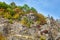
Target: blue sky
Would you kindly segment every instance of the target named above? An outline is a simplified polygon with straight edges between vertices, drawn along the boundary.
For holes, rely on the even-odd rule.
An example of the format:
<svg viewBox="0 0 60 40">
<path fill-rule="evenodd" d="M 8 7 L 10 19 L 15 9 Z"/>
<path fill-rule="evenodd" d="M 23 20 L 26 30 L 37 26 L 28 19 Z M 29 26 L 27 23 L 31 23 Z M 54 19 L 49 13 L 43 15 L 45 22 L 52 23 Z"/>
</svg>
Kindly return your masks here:
<svg viewBox="0 0 60 40">
<path fill-rule="evenodd" d="M 60 19 L 60 0 L 0 0 L 0 1 L 5 2 L 8 4 L 11 4 L 9 3 L 14 2 L 18 5 L 22 5 L 26 4 L 30 7 L 34 7 L 38 12 L 44 14 L 42 15 L 48 16 L 48 14 L 52 16 L 56 19 Z"/>
</svg>

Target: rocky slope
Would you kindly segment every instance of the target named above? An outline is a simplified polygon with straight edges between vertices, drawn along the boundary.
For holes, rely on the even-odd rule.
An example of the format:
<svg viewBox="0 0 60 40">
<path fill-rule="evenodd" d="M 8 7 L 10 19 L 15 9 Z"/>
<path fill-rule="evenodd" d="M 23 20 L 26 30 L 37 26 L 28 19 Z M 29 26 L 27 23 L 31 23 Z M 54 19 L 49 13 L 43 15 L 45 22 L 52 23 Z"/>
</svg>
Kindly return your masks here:
<svg viewBox="0 0 60 40">
<path fill-rule="evenodd" d="M 27 5 L 26 4 L 23 6 L 18 6 L 13 2 L 9 5 L 4 2 L 0 2 L 0 39 L 3 40 L 55 40 L 60 38 L 60 29 L 59 31 L 60 27 L 57 21 L 54 20 L 53 17 L 48 17 L 50 16 L 46 17 L 40 13 L 39 13 L 34 9 L 36 8 L 31 7 L 31 8 Z"/>
<path fill-rule="evenodd" d="M 40 39 L 42 40 L 41 37 L 43 36 L 43 37 L 45 37 L 43 38 L 44 40 L 46 39 L 47 40 L 50 38 L 51 39 L 53 38 L 55 40 L 55 37 L 57 39 L 59 37 L 60 34 L 59 34 L 60 32 L 58 31 L 58 26 L 56 24 L 50 24 L 51 21 L 50 21 L 50 19 L 47 18 L 47 24 L 44 24 L 44 25 L 35 25 L 33 24 L 31 27 L 26 27 L 26 26 L 24 26 L 24 25 L 17 21 L 13 21 L 13 23 L 11 24 L 8 19 L 0 18 L 0 33 L 3 33 L 4 36 L 7 38 L 6 40 L 40 40 Z M 53 26 L 50 26 L 53 25 Z M 34 26 L 32 27 L 32 26 Z M 42 34 L 44 34 L 42 35 Z M 31 16 L 32 17 L 32 16 Z M 45 39 L 44 38 L 45 38 Z"/>
</svg>

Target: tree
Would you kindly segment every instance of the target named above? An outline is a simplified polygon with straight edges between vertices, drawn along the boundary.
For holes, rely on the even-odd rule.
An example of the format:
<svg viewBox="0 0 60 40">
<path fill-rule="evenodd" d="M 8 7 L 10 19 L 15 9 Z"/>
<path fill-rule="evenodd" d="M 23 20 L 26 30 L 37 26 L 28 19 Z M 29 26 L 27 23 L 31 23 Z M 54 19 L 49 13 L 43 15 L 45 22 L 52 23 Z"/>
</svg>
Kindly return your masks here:
<svg viewBox="0 0 60 40">
<path fill-rule="evenodd" d="M 11 17 L 12 16 L 16 13 L 12 10 L 10 12 Z"/>
<path fill-rule="evenodd" d="M 46 23 L 46 19 L 43 15 L 39 13 L 40 14 L 35 14 L 37 17 L 37 21 L 40 21 L 40 24 L 45 24 Z"/>
<path fill-rule="evenodd" d="M 8 8 L 8 5 L 4 2 L 0 2 L 0 8 L 4 8 L 4 9 Z"/>
<path fill-rule="evenodd" d="M 11 10 L 11 8 L 7 8 L 6 10 L 10 12 Z"/>
<path fill-rule="evenodd" d="M 55 20 L 54 19 L 51 15 L 51 20 Z"/>
<path fill-rule="evenodd" d="M 9 8 L 5 9 L 7 10 L 7 13 L 8 11 L 11 16 L 12 16 L 16 13 L 12 10 L 14 9 Z"/>
<path fill-rule="evenodd" d="M 23 9 L 26 13 L 30 11 L 30 9 L 28 5 L 26 4 L 24 4 Z"/>
<path fill-rule="evenodd" d="M 17 5 L 13 2 L 11 3 L 10 4 L 10 5 L 13 10 L 16 6 Z"/>
<path fill-rule="evenodd" d="M 32 7 L 31 6 L 31 10 L 33 13 L 37 13 L 36 9 Z"/>
<path fill-rule="evenodd" d="M 24 8 L 22 6 L 18 6 L 18 8 L 22 10 Z"/>
</svg>

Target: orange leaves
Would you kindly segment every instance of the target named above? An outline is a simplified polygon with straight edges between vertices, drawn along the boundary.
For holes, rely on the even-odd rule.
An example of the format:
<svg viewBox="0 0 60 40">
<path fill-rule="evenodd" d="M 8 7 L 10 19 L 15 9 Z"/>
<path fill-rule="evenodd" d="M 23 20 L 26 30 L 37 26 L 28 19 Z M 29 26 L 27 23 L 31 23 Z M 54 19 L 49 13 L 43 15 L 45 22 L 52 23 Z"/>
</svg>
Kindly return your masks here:
<svg viewBox="0 0 60 40">
<path fill-rule="evenodd" d="M 5 38 L 0 32 L 0 40 L 6 40 L 6 36 Z"/>
<path fill-rule="evenodd" d="M 35 15 L 37 16 L 37 21 L 40 21 L 40 24 L 45 24 L 46 22 L 46 21 L 45 17 L 41 14 L 36 13 Z"/>
</svg>

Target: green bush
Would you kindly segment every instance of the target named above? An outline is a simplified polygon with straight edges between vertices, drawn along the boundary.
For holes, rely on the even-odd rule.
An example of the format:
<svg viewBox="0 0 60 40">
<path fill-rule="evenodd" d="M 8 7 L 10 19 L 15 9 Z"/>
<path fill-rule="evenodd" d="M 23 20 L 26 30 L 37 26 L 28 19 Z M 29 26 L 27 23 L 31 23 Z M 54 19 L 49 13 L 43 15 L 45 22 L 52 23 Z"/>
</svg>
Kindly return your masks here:
<svg viewBox="0 0 60 40">
<path fill-rule="evenodd" d="M 10 18 L 9 23 L 11 23 L 12 25 L 13 22 L 12 18 L 11 20 Z"/>
</svg>

